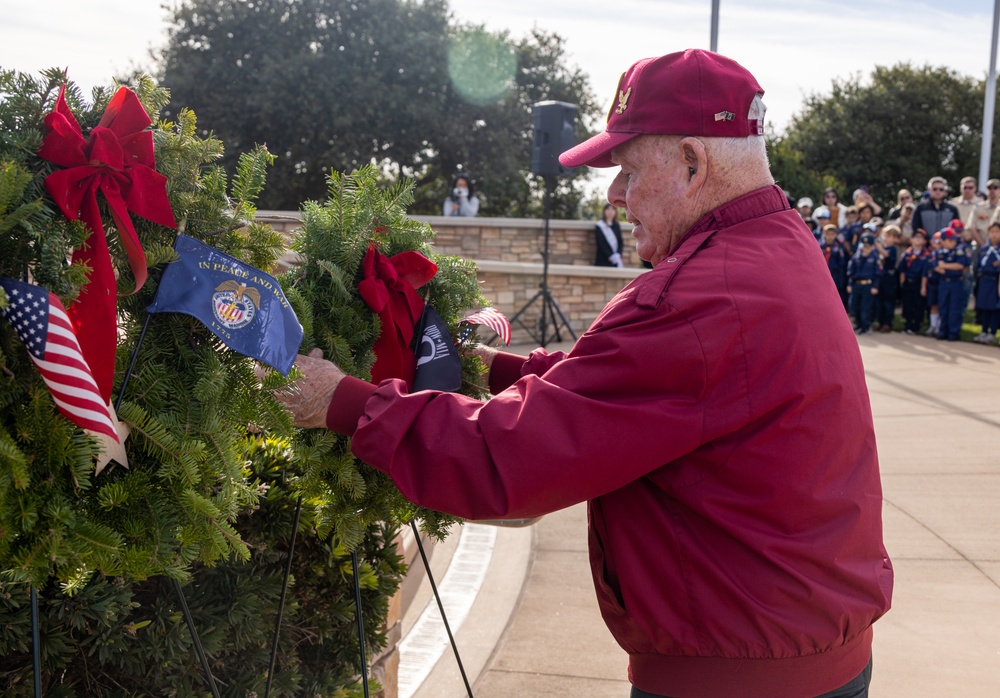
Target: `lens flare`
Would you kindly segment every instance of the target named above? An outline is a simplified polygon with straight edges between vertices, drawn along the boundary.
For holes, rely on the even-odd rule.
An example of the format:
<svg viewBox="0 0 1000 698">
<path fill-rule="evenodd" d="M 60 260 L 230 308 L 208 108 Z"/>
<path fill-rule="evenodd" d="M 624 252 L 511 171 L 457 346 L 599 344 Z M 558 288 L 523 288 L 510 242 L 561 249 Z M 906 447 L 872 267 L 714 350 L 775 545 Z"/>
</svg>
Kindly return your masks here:
<svg viewBox="0 0 1000 698">
<path fill-rule="evenodd" d="M 483 105 L 498 101 L 513 87 L 516 68 L 516 57 L 514 49 L 500 38 L 480 30 L 467 32 L 454 39 L 448 50 L 448 68 L 451 81 L 455 89 L 464 100 L 477 105 Z"/>
</svg>

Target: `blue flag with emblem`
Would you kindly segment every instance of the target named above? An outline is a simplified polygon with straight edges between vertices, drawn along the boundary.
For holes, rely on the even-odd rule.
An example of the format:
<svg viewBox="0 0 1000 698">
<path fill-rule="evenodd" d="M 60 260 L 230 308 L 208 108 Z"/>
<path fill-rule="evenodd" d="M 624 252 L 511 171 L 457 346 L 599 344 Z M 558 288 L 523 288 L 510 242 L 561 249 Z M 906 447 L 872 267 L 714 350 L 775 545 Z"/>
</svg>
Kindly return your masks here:
<svg viewBox="0 0 1000 698">
<path fill-rule="evenodd" d="M 151 313 L 173 312 L 186 314 L 197 318 L 232 350 L 266 363 L 286 376 L 290 371 L 303 338 L 303 329 L 276 279 L 268 274 L 189 236 L 179 234 L 173 247 L 180 258 L 166 266 L 153 303 L 147 310 Z"/>
</svg>

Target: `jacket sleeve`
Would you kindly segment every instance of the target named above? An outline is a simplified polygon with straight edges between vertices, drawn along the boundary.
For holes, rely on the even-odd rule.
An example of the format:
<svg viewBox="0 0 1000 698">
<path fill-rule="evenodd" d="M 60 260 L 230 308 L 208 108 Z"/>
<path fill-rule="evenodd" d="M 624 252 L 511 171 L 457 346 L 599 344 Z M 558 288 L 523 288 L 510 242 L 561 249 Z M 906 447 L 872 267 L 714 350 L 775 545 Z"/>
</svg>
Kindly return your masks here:
<svg viewBox="0 0 1000 698">
<path fill-rule="evenodd" d="M 473 217 L 478 214 L 479 206 L 479 199 L 474 196 L 467 198 L 460 199 L 460 208 L 459 215 L 467 217 Z"/>
<path fill-rule="evenodd" d="M 697 448 L 703 437 L 706 369 L 696 332 L 682 320 L 671 323 L 665 334 L 662 317 L 657 328 L 651 320 L 626 323 L 613 329 L 582 336 L 572 353 L 541 374 L 529 372 L 490 401 L 482 403 L 460 395 L 428 391 L 405 395 L 402 381 L 384 381 L 367 401 L 352 440 L 352 450 L 359 458 L 391 476 L 403 495 L 418 505 L 472 519 L 529 517 L 544 514 L 613 491 Z M 671 359 L 651 374 L 640 370 L 650 356 L 663 356 L 663 347 L 672 346 Z"/>
<path fill-rule="evenodd" d="M 542 375 L 567 355 L 563 352 L 554 352 L 550 353 L 543 349 L 539 349 L 534 351 L 527 357 L 505 352 L 498 352 L 493 361 L 488 378 L 490 391 L 494 395 L 498 394 L 509 387 L 524 375 Z"/>
</svg>

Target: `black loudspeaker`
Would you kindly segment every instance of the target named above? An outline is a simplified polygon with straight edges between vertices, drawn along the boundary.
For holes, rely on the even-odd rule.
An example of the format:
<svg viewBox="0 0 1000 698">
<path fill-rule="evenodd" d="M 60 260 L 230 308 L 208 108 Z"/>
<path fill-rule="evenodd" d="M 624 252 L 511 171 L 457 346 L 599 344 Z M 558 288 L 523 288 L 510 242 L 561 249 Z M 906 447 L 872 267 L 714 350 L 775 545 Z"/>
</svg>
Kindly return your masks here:
<svg viewBox="0 0 1000 698">
<path fill-rule="evenodd" d="M 557 159 L 559 155 L 575 145 L 575 121 L 577 106 L 569 103 L 554 101 L 545 101 L 533 104 L 533 114 L 534 134 L 531 163 L 531 173 L 543 176 L 560 176 L 570 174 L 573 168 L 562 167 Z"/>
</svg>

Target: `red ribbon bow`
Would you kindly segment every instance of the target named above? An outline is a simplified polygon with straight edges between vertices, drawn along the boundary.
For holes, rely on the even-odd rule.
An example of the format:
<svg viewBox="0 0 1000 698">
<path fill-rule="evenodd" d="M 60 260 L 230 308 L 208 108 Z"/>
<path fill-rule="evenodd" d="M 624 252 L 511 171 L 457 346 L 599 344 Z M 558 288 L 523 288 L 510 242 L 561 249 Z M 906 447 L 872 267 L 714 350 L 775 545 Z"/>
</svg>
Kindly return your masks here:
<svg viewBox="0 0 1000 698">
<path fill-rule="evenodd" d="M 93 269 L 79 299 L 66 310 L 75 327 L 81 348 L 103 397 L 109 400 L 112 391 L 117 334 L 116 305 L 117 287 L 97 198 L 98 190 L 103 194 L 125 249 L 135 281 L 134 293 L 142 287 L 147 277 L 145 256 L 130 217 L 130 212 L 164 226 L 175 228 L 176 224 L 166 192 L 166 177 L 156 172 L 152 134 L 148 129 L 152 122 L 133 91 L 122 86 L 109 103 L 98 126 L 93 129 L 88 142 L 66 102 L 64 85 L 60 91 L 54 110 L 45 117 L 46 136 L 38 153 L 39 157 L 66 169 L 53 171 L 44 181 L 48 192 L 69 220 L 82 220 L 91 231 L 86 244 L 74 252 L 73 260 Z"/>
<path fill-rule="evenodd" d="M 372 382 L 376 384 L 387 378 L 403 378 L 409 389 L 412 385 L 417 361 L 411 346 L 416 326 L 421 316 L 425 303 L 415 291 L 436 275 L 437 266 L 417 251 L 405 251 L 388 258 L 371 247 L 362 262 L 363 279 L 358 285 L 359 294 L 380 319 L 382 327 L 381 333 L 373 348 L 376 355 L 376 362 L 372 369 Z"/>
</svg>

